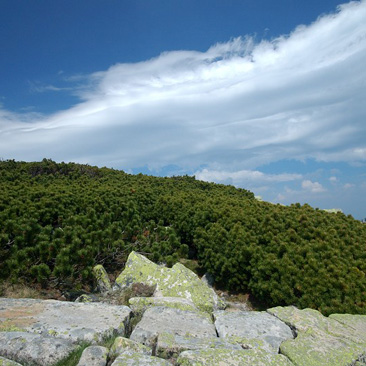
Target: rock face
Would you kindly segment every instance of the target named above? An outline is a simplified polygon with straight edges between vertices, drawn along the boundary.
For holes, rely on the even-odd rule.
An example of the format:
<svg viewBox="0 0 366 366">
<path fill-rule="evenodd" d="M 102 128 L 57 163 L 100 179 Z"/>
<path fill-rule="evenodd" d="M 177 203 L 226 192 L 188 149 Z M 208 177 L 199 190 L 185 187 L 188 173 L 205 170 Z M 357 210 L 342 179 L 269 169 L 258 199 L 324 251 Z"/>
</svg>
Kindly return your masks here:
<svg viewBox="0 0 366 366">
<path fill-rule="evenodd" d="M 99 302 L 64 302 L 49 300 L 15 299 L 0 299 L 0 366 L 51 366 L 85 347 L 77 366 L 175 365 L 191 366 L 366 366 L 366 316 L 360 315 L 336 314 L 326 317 L 311 309 L 300 310 L 294 307 L 278 307 L 262 312 L 238 310 L 234 312 L 216 309 L 223 305 L 211 288 L 183 266 L 177 264 L 171 269 L 155 265 L 139 254 L 131 253 L 126 268 L 119 277 L 115 286 L 121 291 L 132 286 L 157 286 L 153 297 L 137 297 L 129 299 L 130 307 Z M 105 300 L 116 295 L 105 287 L 99 286 L 104 295 L 92 297 L 92 301 Z M 107 348 L 105 341 L 109 337 Z"/>
</svg>

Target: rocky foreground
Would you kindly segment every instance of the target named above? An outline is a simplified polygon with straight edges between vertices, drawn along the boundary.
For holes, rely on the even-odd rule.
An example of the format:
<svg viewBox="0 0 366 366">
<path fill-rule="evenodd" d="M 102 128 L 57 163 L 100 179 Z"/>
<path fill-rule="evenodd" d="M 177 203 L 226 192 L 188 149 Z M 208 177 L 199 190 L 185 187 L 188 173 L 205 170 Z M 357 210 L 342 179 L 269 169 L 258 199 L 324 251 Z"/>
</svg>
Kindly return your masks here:
<svg viewBox="0 0 366 366">
<path fill-rule="evenodd" d="M 324 318 L 319 312 L 310 309 L 300 310 L 294 307 L 278 307 L 269 309 L 265 312 L 247 311 L 225 309 L 225 304 L 207 284 L 180 263 L 170 269 L 156 265 L 141 255 L 132 252 L 124 270 L 112 288 L 102 267 L 98 265 L 95 270 L 101 295 L 92 297 L 84 296 L 77 302 L 66 302 L 51 300 L 19 299 L 0 298 L 0 365 L 42 365 L 55 365 L 86 344 L 78 366 L 167 365 L 219 365 L 328 366 L 366 366 L 366 316 L 342 314 L 334 314 Z M 152 289 L 151 297 L 131 297 L 128 306 L 112 304 L 134 286 Z M 113 345 L 108 348 L 104 346 L 106 339 L 114 340 Z"/>
</svg>

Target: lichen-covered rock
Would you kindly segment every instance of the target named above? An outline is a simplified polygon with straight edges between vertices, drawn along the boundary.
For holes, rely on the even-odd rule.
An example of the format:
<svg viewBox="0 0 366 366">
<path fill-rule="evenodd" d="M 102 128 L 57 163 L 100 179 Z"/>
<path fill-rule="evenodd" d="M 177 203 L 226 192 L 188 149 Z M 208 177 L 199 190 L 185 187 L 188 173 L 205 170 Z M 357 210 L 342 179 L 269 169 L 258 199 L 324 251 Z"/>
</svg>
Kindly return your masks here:
<svg viewBox="0 0 366 366">
<path fill-rule="evenodd" d="M 125 268 L 116 280 L 116 288 L 128 288 L 134 283 L 138 282 L 157 286 L 154 296 L 169 297 L 182 297 L 191 301 L 202 311 L 211 312 L 216 309 L 223 309 L 225 306 L 224 302 L 217 296 L 213 289 L 200 280 L 196 274 L 179 263 L 175 264 L 172 268 L 168 268 L 161 266 L 155 264 L 145 257 L 135 252 L 131 252 L 128 258 Z"/>
<path fill-rule="evenodd" d="M 286 357 L 280 354 L 272 354 L 257 349 L 247 350 L 209 349 L 202 349 L 204 350 L 186 351 L 182 352 L 178 358 L 176 365 L 179 366 L 217 366 L 221 365 L 226 366 L 294 366 Z"/>
<path fill-rule="evenodd" d="M 117 358 L 112 364 L 111 366 L 173 366 L 169 362 L 160 358 L 137 353 L 132 353 L 134 354 L 123 354 L 118 357 Z"/>
<path fill-rule="evenodd" d="M 0 366 L 22 366 L 22 365 L 16 362 L 0 356 Z"/>
<path fill-rule="evenodd" d="M 353 340 L 357 336 L 357 341 L 361 341 L 366 343 L 366 315 L 336 314 L 329 315 L 329 319 L 335 320 L 341 324 L 341 328 L 343 329 L 346 327 L 349 331 L 344 334 L 347 338 Z"/>
<path fill-rule="evenodd" d="M 146 310 L 141 320 L 136 326 L 131 334 L 130 339 L 153 348 L 156 342 L 157 336 L 163 332 L 178 335 L 204 338 L 216 336 L 216 330 L 208 314 L 204 313 L 185 311 L 178 309 L 163 307 L 153 307 Z"/>
<path fill-rule="evenodd" d="M 100 300 L 101 299 L 97 296 L 92 294 L 83 294 L 76 298 L 75 301 L 76 303 L 80 302 L 84 303 L 88 302 L 99 302 Z"/>
<path fill-rule="evenodd" d="M 146 309 L 150 307 L 161 306 L 174 308 L 187 311 L 199 311 L 197 307 L 191 301 L 184 298 L 178 297 L 136 297 L 129 299 L 129 306 L 135 315 L 139 316 L 143 314 Z"/>
<path fill-rule="evenodd" d="M 266 310 L 285 322 L 295 329 L 298 335 L 294 340 L 288 340 L 282 343 L 280 349 L 282 354 L 286 355 L 293 363 L 299 366 L 343 366 L 354 364 L 359 357 L 365 353 L 366 348 L 365 333 L 366 316 L 359 315 L 355 316 L 351 315 L 349 316 L 335 315 L 328 318 L 324 316 L 315 310 L 309 309 L 300 310 L 294 307 L 278 307 Z"/>
<path fill-rule="evenodd" d="M 77 365 L 78 366 L 107 366 L 108 349 L 104 347 L 100 346 L 91 346 L 86 348 L 85 348 L 79 361 Z"/>
<path fill-rule="evenodd" d="M 276 317 L 265 312 L 247 311 L 230 312 L 220 311 L 214 312 L 215 324 L 219 337 L 240 337 L 250 339 L 262 340 L 264 344 L 264 348 L 269 352 L 278 353 L 280 345 L 284 340 L 293 338 L 294 337 L 290 327 Z"/>
<path fill-rule="evenodd" d="M 122 337 L 117 337 L 114 342 L 110 350 L 109 351 L 109 357 L 110 359 L 114 359 L 122 354 L 126 353 L 130 354 L 135 353 L 143 354 L 149 356 L 153 355 L 152 354 L 152 349 L 140 343 L 134 341 L 130 339 Z"/>
<path fill-rule="evenodd" d="M 130 318 L 131 310 L 126 306 L 117 306 L 100 303 L 83 303 L 65 302 L 53 300 L 15 299 L 0 298 L 0 322 L 4 319 L 8 325 L 34 333 L 38 333 L 71 340 L 74 342 L 86 341 L 87 342 L 96 343 L 107 337 L 114 335 L 118 335 L 125 336 Z"/>
<path fill-rule="evenodd" d="M 102 265 L 96 265 L 93 269 L 93 274 L 96 280 L 97 284 L 97 288 L 99 292 L 104 293 L 109 291 L 113 289 L 112 288 L 108 275 L 106 271 Z"/>
<path fill-rule="evenodd" d="M 189 350 L 195 350 L 211 348 L 216 349 L 222 349 L 241 350 L 243 349 L 241 345 L 235 342 L 231 342 L 217 337 L 209 338 L 198 338 L 187 336 L 182 336 L 176 335 L 169 333 L 160 333 L 158 336 L 156 348 L 156 355 L 162 358 L 168 359 L 173 358 L 177 358 L 182 351 Z"/>
<path fill-rule="evenodd" d="M 0 356 L 13 360 L 22 364 L 44 366 L 50 366 L 65 358 L 78 347 L 70 341 L 63 339 L 23 332 L 0 332 Z"/>
</svg>

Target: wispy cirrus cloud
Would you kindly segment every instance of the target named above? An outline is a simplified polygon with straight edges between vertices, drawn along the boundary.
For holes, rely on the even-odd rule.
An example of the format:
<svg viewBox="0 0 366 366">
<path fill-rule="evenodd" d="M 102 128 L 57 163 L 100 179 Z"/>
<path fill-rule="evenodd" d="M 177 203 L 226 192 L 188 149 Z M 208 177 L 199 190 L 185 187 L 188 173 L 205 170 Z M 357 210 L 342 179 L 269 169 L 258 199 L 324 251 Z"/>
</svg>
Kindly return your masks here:
<svg viewBox="0 0 366 366">
<path fill-rule="evenodd" d="M 257 181 L 267 184 L 303 179 L 295 173 L 267 175 L 259 170 L 262 165 L 288 158 L 301 161 L 312 159 L 318 161 L 362 164 L 366 163 L 366 129 L 365 125 L 366 71 L 364 64 L 366 57 L 366 1 L 354 1 L 340 6 L 335 13 L 323 16 L 310 25 L 297 27 L 291 34 L 257 44 L 251 37 L 236 38 L 226 43 L 214 45 L 205 52 L 189 51 L 166 52 L 153 59 L 138 63 L 113 65 L 107 70 L 75 78 L 78 84 L 73 90 L 80 98 L 79 104 L 49 116 L 19 115 L 4 110 L 0 111 L 0 156 L 28 160 L 38 160 L 46 156 L 58 160 L 70 160 L 127 169 L 146 166 L 153 172 L 170 165 L 178 166 L 180 170 L 195 172 L 203 179 L 221 180 L 226 177 L 233 182 Z M 310 180 L 305 180 L 304 190 L 320 192 L 322 188 Z M 41 92 L 65 90 L 62 86 L 45 85 L 38 88 Z"/>
</svg>

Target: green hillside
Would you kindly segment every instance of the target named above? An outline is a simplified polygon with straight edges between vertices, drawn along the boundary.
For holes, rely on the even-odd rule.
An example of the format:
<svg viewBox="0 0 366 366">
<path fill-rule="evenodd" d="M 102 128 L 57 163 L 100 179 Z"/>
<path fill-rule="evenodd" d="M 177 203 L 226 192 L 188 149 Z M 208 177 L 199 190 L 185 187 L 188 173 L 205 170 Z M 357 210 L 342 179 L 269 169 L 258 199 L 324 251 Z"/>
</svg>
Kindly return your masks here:
<svg viewBox="0 0 366 366">
<path fill-rule="evenodd" d="M 121 270 L 130 251 L 138 251 L 156 262 L 164 262 L 171 265 L 182 258 L 198 259 L 201 266 L 215 276 L 218 286 L 237 292 L 248 292 L 267 305 L 295 305 L 301 308 L 309 307 L 320 310 L 325 314 L 341 312 L 366 314 L 366 225 L 341 213 L 330 213 L 297 204 L 286 207 L 258 201 L 251 192 L 233 187 L 199 181 L 189 176 L 166 178 L 127 174 L 121 171 L 71 163 L 59 164 L 46 159 L 38 163 L 0 161 L 0 275 L 2 280 L 40 284 L 44 287 L 81 288 L 92 283 L 91 268 L 100 262 L 111 273 Z"/>
</svg>

